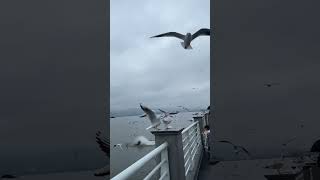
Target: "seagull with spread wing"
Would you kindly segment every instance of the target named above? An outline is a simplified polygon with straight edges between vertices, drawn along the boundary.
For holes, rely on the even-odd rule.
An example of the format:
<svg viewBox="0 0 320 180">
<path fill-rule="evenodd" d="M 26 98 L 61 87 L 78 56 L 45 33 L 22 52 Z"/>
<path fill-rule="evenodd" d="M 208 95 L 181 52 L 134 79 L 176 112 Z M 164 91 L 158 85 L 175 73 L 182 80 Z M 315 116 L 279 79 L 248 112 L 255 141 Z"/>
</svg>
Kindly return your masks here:
<svg viewBox="0 0 320 180">
<path fill-rule="evenodd" d="M 210 29 L 204 28 L 203 28 L 194 33 L 195 34 L 188 33 L 185 35 L 175 32 L 169 32 L 161 34 L 154 36 L 150 37 L 152 38 L 161 37 L 175 37 L 180 39 L 184 41 L 180 43 L 184 49 L 192 49 L 191 44 L 190 46 L 191 42 L 192 41 L 196 38 L 200 36 L 210 36 Z"/>
<path fill-rule="evenodd" d="M 96 134 L 96 141 L 98 144 L 102 152 L 103 151 L 106 155 L 106 156 L 110 158 L 110 141 L 108 139 L 104 139 L 101 137 L 101 133 L 99 130 Z M 106 166 L 96 170 L 94 174 L 96 176 L 105 176 L 110 174 L 110 165 L 106 165 Z"/>
<path fill-rule="evenodd" d="M 251 156 L 248 150 L 241 146 L 236 145 L 229 141 L 225 140 L 220 140 L 222 141 L 218 141 L 220 142 L 229 144 L 233 146 L 234 150 L 235 153 L 238 154 L 240 150 L 244 151 L 249 157 Z"/>
<path fill-rule="evenodd" d="M 129 147 L 140 147 L 149 146 L 153 146 L 155 145 L 155 141 L 151 141 L 146 138 L 147 137 L 141 136 L 139 136 L 135 138 L 132 143 L 127 143 L 126 145 L 127 149 Z"/>
<path fill-rule="evenodd" d="M 159 116 L 158 118 L 155 113 L 149 108 L 145 106 L 143 106 L 140 102 L 140 106 L 142 110 L 143 110 L 147 117 L 151 122 L 152 125 L 145 129 L 147 129 L 147 130 L 151 128 L 154 128 L 159 130 L 158 126 L 159 127 L 161 123 Z"/>
<path fill-rule="evenodd" d="M 160 111 L 165 114 L 161 117 L 163 123 L 165 124 L 167 130 L 168 129 L 173 128 L 170 126 L 169 125 L 172 121 L 173 120 L 169 118 L 174 116 L 173 115 L 180 113 L 178 111 L 174 112 L 167 112 L 163 110 L 159 109 L 159 111 Z"/>
</svg>

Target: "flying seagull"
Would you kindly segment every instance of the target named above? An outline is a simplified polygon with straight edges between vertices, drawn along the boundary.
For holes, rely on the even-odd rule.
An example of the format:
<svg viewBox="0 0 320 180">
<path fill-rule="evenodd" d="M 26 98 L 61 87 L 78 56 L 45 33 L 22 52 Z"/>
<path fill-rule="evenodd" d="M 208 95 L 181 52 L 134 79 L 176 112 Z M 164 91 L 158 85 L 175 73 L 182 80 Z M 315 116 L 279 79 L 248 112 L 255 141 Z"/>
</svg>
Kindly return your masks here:
<svg viewBox="0 0 320 180">
<path fill-rule="evenodd" d="M 180 43 L 184 49 L 192 49 L 191 45 L 190 45 L 192 40 L 193 40 L 199 36 L 210 36 L 210 29 L 204 28 L 203 28 L 194 33 L 195 34 L 188 33 L 185 35 L 175 32 L 169 32 L 154 36 L 150 37 L 152 38 L 161 37 L 175 37 L 180 39 L 184 41 Z"/>
<path fill-rule="evenodd" d="M 269 165 L 268 165 L 263 168 L 269 169 L 273 169 L 277 170 L 277 171 L 280 176 L 281 172 L 280 174 L 280 170 L 284 165 L 285 164 L 278 162 L 280 163 L 276 163 Z"/>
<path fill-rule="evenodd" d="M 4 174 L 6 175 L 2 175 L 1 178 L 2 179 L 11 179 L 18 178 L 16 176 L 9 174 Z"/>
<path fill-rule="evenodd" d="M 183 106 L 178 106 L 176 107 L 180 107 L 185 110 L 189 112 L 191 112 L 189 109 Z"/>
<path fill-rule="evenodd" d="M 143 136 L 139 136 L 135 138 L 132 143 L 127 143 L 126 145 L 127 149 L 129 146 L 134 147 L 136 147 L 151 146 L 155 145 L 155 141 L 151 141 L 146 138 Z"/>
<path fill-rule="evenodd" d="M 159 130 L 158 126 L 160 126 L 161 122 L 159 117 L 157 117 L 155 113 L 149 108 L 145 106 L 143 106 L 140 102 L 140 106 L 142 110 L 143 110 L 147 117 L 151 122 L 152 125 L 151 126 L 147 128 L 147 130 L 151 128 L 154 128 Z"/>
<path fill-rule="evenodd" d="M 264 85 L 265 87 L 269 87 L 277 85 L 280 85 L 280 83 L 270 82 L 272 83 L 265 83 Z"/>
<path fill-rule="evenodd" d="M 164 113 L 163 119 L 164 118 L 169 116 L 172 117 L 174 116 L 171 116 L 179 113 L 179 111 L 171 112 L 169 112 L 159 109 L 160 112 Z"/>
<path fill-rule="evenodd" d="M 241 146 L 236 145 L 229 141 L 225 140 L 222 140 L 218 142 L 220 142 L 230 144 L 232 145 L 236 154 L 240 153 L 239 152 L 239 150 L 243 150 L 249 157 L 251 156 L 248 150 Z"/>
<path fill-rule="evenodd" d="M 168 119 L 168 117 L 174 117 L 171 115 L 177 114 L 177 112 L 172 112 L 172 113 L 164 111 L 160 109 L 158 110 L 160 111 L 165 114 L 164 115 L 164 116 L 161 117 L 163 123 L 165 124 L 167 130 L 168 129 L 173 128 L 170 126 L 169 125 L 172 121 L 172 119 Z"/>
<path fill-rule="evenodd" d="M 290 139 L 283 143 L 282 143 L 281 158 L 284 159 L 284 155 L 285 151 L 284 153 L 286 147 L 288 147 L 286 146 L 297 138 L 298 137 L 294 137 Z"/>
<path fill-rule="evenodd" d="M 172 119 L 168 119 L 168 117 L 166 117 L 162 119 L 162 122 L 165 124 L 166 128 L 167 129 L 173 128 L 172 127 L 168 125 L 172 122 Z"/>
<path fill-rule="evenodd" d="M 101 134 L 101 133 L 99 130 L 96 134 L 96 141 L 98 144 L 102 152 L 103 151 L 106 155 L 106 156 L 110 158 L 110 141 L 107 139 L 102 139 Z M 107 165 L 101 168 L 96 170 L 94 174 L 96 176 L 105 176 L 110 174 L 110 165 Z"/>
</svg>

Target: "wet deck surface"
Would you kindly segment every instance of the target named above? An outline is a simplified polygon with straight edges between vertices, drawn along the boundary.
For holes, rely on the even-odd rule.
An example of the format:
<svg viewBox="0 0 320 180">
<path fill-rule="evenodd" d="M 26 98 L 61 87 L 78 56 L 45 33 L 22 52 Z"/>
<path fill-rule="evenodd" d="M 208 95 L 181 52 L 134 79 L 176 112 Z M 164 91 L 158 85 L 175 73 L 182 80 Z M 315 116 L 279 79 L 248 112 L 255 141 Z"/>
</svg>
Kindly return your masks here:
<svg viewBox="0 0 320 180">
<path fill-rule="evenodd" d="M 248 180 L 252 179 L 257 180 L 267 180 L 264 175 L 275 175 L 284 174 L 298 174 L 302 171 L 302 167 L 308 163 L 313 163 L 314 157 L 306 157 L 302 160 L 295 158 L 286 158 L 283 160 L 279 158 L 275 159 L 262 159 L 252 160 L 230 161 L 222 161 L 214 165 L 209 164 L 208 158 L 204 156 L 202 163 L 199 174 L 198 179 L 201 180 L 209 180 L 213 179 L 222 180 Z M 270 165 L 281 166 L 282 163 L 282 167 L 279 169 L 279 173 L 276 169 L 271 169 Z"/>
</svg>

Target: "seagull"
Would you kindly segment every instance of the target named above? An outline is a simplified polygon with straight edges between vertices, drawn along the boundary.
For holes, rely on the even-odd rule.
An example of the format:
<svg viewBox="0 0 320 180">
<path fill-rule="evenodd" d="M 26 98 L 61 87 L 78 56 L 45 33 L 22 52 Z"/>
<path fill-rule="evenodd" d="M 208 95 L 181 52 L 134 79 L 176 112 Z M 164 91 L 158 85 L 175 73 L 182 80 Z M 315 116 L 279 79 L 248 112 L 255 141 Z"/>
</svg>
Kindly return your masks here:
<svg viewBox="0 0 320 180">
<path fill-rule="evenodd" d="M 167 116 L 174 117 L 172 115 L 178 114 L 179 112 L 180 111 L 171 112 L 167 112 L 163 110 L 159 109 L 159 112 L 160 110 L 163 114 L 164 113 L 163 119 L 165 117 L 169 117 Z"/>
<path fill-rule="evenodd" d="M 184 49 L 192 49 L 191 45 L 190 45 L 193 40 L 199 36 L 210 36 L 210 29 L 204 28 L 203 28 L 194 33 L 195 34 L 188 33 L 185 35 L 175 32 L 169 32 L 154 36 L 150 37 L 152 38 L 161 37 L 175 37 L 180 39 L 184 41 L 180 43 Z"/>
<path fill-rule="evenodd" d="M 169 116 L 171 115 L 167 112 L 163 110 L 159 109 L 159 111 L 163 113 L 165 115 L 160 118 L 164 118 Z"/>
<path fill-rule="evenodd" d="M 145 106 L 143 106 L 140 102 L 140 106 L 141 108 L 144 112 L 148 118 L 151 122 L 152 125 L 150 127 L 146 128 L 147 130 L 151 128 L 155 128 L 155 129 L 159 130 L 158 126 L 160 126 L 161 122 L 159 117 L 157 117 L 155 113 L 149 108 Z"/>
<path fill-rule="evenodd" d="M 163 124 L 164 123 L 166 127 L 166 129 L 171 129 L 172 127 L 168 125 L 172 122 L 172 119 L 164 118 L 162 120 Z"/>
<path fill-rule="evenodd" d="M 270 82 L 272 83 L 265 83 L 264 86 L 266 87 L 270 87 L 276 85 L 280 85 L 280 83 Z"/>
<path fill-rule="evenodd" d="M 281 157 L 283 160 L 284 158 L 284 151 L 288 144 L 295 140 L 297 137 L 294 137 L 288 140 L 282 144 Z"/>
<path fill-rule="evenodd" d="M 226 140 L 223 140 L 219 141 L 219 142 L 231 144 L 233 146 L 234 150 L 234 151 L 237 155 L 241 149 L 242 150 L 250 157 L 251 156 L 248 150 L 241 146 L 236 145 L 232 143 L 229 141 Z"/>
<path fill-rule="evenodd" d="M 99 130 L 96 134 L 96 141 L 98 144 L 102 152 L 103 151 L 106 155 L 106 156 L 110 158 L 110 141 L 107 139 L 102 139 L 101 137 L 101 133 Z M 99 169 L 95 170 L 95 171 L 94 175 L 97 176 L 105 176 L 110 174 L 110 165 L 107 165 Z"/>
<path fill-rule="evenodd" d="M 134 147 L 139 146 L 137 147 L 147 146 L 151 146 L 155 145 L 155 141 L 151 141 L 146 138 L 143 136 L 139 136 L 135 138 L 132 143 L 127 143 L 126 145 L 127 149 L 129 146 Z"/>
<path fill-rule="evenodd" d="M 189 109 L 183 106 L 178 106 L 176 107 L 180 107 L 185 110 L 189 112 L 191 112 Z"/>
<path fill-rule="evenodd" d="M 281 174 L 280 171 L 280 169 L 285 165 L 282 163 L 274 163 L 274 164 L 266 166 L 263 168 L 270 169 L 276 169 L 279 175 Z"/>
<path fill-rule="evenodd" d="M 11 179 L 18 178 L 16 176 L 9 174 L 4 174 L 6 175 L 2 175 L 1 178 L 2 179 Z"/>
<path fill-rule="evenodd" d="M 123 150 L 122 145 L 123 144 L 116 144 L 112 147 L 120 147 L 121 150 Z"/>
<path fill-rule="evenodd" d="M 168 125 L 172 122 L 172 119 L 168 119 L 168 117 L 174 117 L 170 114 L 176 114 L 176 112 L 172 113 L 167 112 L 160 109 L 159 109 L 163 114 L 164 112 L 164 116 L 161 117 L 162 121 L 166 126 L 166 130 L 167 129 L 173 128 L 172 127 Z"/>
</svg>

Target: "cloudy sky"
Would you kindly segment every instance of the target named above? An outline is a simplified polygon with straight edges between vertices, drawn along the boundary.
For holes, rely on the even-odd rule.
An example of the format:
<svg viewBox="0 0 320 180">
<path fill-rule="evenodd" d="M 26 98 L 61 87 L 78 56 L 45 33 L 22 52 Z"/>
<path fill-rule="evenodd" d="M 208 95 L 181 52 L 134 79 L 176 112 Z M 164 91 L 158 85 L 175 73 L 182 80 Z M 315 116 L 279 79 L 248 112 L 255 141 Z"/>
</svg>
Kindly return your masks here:
<svg viewBox="0 0 320 180">
<path fill-rule="evenodd" d="M 173 38 L 158 38 L 150 39 L 151 36 L 171 31 L 175 31 L 184 34 L 191 32 L 192 34 L 201 28 L 210 28 L 210 0 L 192 0 L 184 1 L 180 0 L 174 1 L 169 0 L 157 1 L 140 0 L 136 1 L 120 0 L 111 0 L 110 39 L 110 99 L 111 111 L 138 107 L 140 102 L 155 107 L 173 107 L 179 105 L 184 105 L 187 107 L 206 107 L 210 102 L 210 38 L 205 36 L 199 37 L 191 43 L 193 50 L 186 50 L 181 47 L 179 39 Z"/>
</svg>

